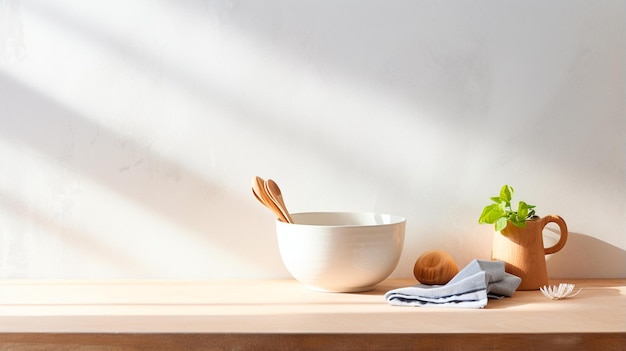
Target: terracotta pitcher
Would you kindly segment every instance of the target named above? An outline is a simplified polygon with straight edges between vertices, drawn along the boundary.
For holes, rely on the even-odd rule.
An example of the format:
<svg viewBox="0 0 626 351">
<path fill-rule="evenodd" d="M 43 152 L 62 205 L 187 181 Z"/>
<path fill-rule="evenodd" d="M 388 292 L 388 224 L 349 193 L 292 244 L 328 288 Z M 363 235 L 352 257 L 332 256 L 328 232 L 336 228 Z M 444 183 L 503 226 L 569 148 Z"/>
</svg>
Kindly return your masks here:
<svg viewBox="0 0 626 351">
<path fill-rule="evenodd" d="M 492 252 L 492 259 L 505 261 L 505 271 L 519 277 L 523 280 L 517 290 L 536 290 L 548 284 L 547 267 L 544 255 L 556 253 L 564 247 L 568 236 L 568 230 L 565 222 L 559 215 L 549 215 L 545 217 L 527 220 L 525 228 L 519 228 L 510 223 L 500 232 L 494 233 Z M 557 243 L 548 248 L 544 248 L 542 231 L 547 224 L 553 222 L 560 227 L 560 237 Z"/>
</svg>

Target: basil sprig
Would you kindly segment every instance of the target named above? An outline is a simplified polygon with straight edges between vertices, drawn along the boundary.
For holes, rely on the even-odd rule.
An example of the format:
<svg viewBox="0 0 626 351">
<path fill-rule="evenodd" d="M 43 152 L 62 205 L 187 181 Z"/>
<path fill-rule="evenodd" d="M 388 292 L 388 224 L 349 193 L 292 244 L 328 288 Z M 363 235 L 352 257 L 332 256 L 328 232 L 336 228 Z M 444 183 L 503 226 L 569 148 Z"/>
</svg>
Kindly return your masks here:
<svg viewBox="0 0 626 351">
<path fill-rule="evenodd" d="M 484 207 L 479 219 L 479 224 L 494 224 L 495 230 L 500 231 L 506 227 L 509 221 L 514 225 L 521 228 L 526 227 L 526 220 L 527 220 L 535 216 L 535 206 L 527 203 L 523 201 L 519 201 L 517 211 L 512 210 L 511 201 L 514 194 L 514 188 L 508 185 L 505 185 L 501 188 L 499 196 L 490 198 L 493 203 Z"/>
</svg>

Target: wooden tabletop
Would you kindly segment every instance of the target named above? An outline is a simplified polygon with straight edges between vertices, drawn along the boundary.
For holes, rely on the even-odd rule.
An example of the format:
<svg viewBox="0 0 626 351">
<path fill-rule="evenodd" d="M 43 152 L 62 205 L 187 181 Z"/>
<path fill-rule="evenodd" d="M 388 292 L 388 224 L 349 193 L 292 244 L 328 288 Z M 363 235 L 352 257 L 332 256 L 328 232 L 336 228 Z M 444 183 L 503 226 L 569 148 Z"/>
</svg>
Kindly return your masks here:
<svg viewBox="0 0 626 351">
<path fill-rule="evenodd" d="M 177 346 L 176 337 L 206 345 L 208 338 L 215 348 L 228 340 L 242 346 L 247 342 L 256 349 L 263 346 L 262 340 L 278 349 L 278 339 L 285 345 L 306 347 L 306 339 L 314 346 L 324 345 L 332 350 L 332 342 L 355 338 L 350 345 L 363 349 L 376 345 L 391 346 L 399 342 L 432 341 L 433 349 L 440 348 L 442 337 L 472 350 L 466 343 L 471 340 L 480 347 L 489 342 L 518 340 L 519 345 L 537 340 L 554 343 L 575 341 L 580 345 L 593 345 L 624 350 L 626 343 L 626 279 L 591 280 L 567 280 L 583 290 L 575 297 L 558 301 L 549 300 L 538 291 L 518 291 L 510 299 L 490 300 L 485 309 L 448 309 L 390 306 L 385 302 L 384 293 L 391 289 L 416 284 L 414 280 L 387 280 L 372 291 L 364 293 L 323 293 L 310 290 L 294 280 L 162 281 L 87 281 L 11 280 L 0 281 L 0 345 L 23 346 L 35 342 L 44 344 L 60 340 L 83 344 L 80 340 L 92 346 L 99 340 L 110 342 L 123 339 L 129 350 L 141 349 L 141 344 L 158 337 L 162 342 L 149 345 L 164 347 L 168 340 Z M 351 349 L 344 343 L 342 349 Z M 552 285 L 563 281 L 553 280 Z"/>
</svg>

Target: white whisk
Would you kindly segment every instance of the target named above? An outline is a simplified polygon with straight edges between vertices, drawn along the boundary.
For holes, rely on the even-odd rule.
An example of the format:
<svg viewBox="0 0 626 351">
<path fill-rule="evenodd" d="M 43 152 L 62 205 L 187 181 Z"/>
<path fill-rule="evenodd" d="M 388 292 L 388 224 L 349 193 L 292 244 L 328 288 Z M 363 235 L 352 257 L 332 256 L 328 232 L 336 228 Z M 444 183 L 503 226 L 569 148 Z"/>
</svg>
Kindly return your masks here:
<svg viewBox="0 0 626 351">
<path fill-rule="evenodd" d="M 539 289 L 543 294 L 543 295 L 553 300 L 557 300 L 575 296 L 583 289 L 580 289 L 573 294 L 575 284 L 568 284 L 562 283 L 557 286 L 545 286 Z"/>
</svg>

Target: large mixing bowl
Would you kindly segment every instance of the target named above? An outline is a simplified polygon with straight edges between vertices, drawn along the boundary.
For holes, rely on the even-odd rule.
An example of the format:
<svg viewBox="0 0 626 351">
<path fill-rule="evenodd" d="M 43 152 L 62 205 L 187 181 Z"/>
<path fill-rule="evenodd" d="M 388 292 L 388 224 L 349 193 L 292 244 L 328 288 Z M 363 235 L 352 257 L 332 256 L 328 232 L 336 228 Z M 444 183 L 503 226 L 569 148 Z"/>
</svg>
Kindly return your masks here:
<svg viewBox="0 0 626 351">
<path fill-rule="evenodd" d="M 295 223 L 276 222 L 277 235 L 279 248 L 284 265 L 293 277 L 312 289 L 331 292 L 359 292 L 371 290 L 391 274 L 399 261 L 403 247 L 406 221 L 403 217 L 385 214 L 340 212 L 310 212 L 291 214 Z"/>
</svg>

